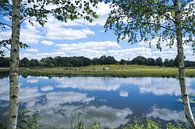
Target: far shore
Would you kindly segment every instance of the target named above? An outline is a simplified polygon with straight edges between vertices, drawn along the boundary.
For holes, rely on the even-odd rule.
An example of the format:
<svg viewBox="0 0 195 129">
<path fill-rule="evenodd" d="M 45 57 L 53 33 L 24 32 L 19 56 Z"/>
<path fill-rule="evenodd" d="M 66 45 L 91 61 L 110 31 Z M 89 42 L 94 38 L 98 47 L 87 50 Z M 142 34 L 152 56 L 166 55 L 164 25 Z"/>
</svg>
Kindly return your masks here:
<svg viewBox="0 0 195 129">
<path fill-rule="evenodd" d="M 42 67 L 24 68 L 20 68 L 20 70 L 19 70 L 21 75 L 26 76 L 30 75 L 33 76 L 102 76 L 121 77 L 177 77 L 178 75 L 178 70 L 177 68 L 167 67 L 149 66 L 135 65 L 90 65 L 92 66 L 78 67 L 62 67 L 50 68 Z M 195 77 L 195 68 L 186 68 L 186 69 L 185 73 L 187 77 Z M 0 73 L 3 72 L 9 72 L 9 68 L 0 68 Z"/>
</svg>

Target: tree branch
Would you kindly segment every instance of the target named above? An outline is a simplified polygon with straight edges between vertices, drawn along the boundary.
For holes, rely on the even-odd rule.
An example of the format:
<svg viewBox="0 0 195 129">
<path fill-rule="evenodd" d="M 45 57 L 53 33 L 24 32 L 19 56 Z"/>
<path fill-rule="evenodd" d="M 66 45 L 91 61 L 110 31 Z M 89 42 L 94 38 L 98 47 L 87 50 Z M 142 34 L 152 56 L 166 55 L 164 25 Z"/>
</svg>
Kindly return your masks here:
<svg viewBox="0 0 195 129">
<path fill-rule="evenodd" d="M 26 20 L 31 18 L 32 17 L 27 17 L 23 19 L 22 19 L 20 23 L 21 24 Z"/>
<path fill-rule="evenodd" d="M 175 30 L 170 28 L 168 28 L 164 26 L 153 23 L 147 22 L 141 22 L 144 24 L 148 24 L 158 26 L 165 29 L 170 30 L 174 32 L 175 32 Z"/>
<path fill-rule="evenodd" d="M 185 8 L 188 3 L 192 2 L 191 0 L 188 0 L 188 2 L 187 1 L 183 7 L 180 7 L 182 8 L 178 11 L 181 11 Z"/>
<path fill-rule="evenodd" d="M 164 16 L 174 22 L 176 21 L 167 15 L 165 13 Z"/>
<path fill-rule="evenodd" d="M 12 26 L 8 24 L 1 22 L 0 21 L 0 25 L 10 27 L 11 29 Z"/>
</svg>

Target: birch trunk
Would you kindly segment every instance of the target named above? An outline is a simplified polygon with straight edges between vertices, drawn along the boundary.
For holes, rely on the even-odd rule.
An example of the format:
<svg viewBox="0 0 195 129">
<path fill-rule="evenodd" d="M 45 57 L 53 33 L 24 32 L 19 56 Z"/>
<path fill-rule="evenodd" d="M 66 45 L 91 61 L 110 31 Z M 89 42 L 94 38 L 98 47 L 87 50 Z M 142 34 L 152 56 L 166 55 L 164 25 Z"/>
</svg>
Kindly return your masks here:
<svg viewBox="0 0 195 129">
<path fill-rule="evenodd" d="M 181 17 L 179 9 L 179 0 L 174 0 L 175 17 L 176 34 L 177 40 L 177 45 L 178 59 L 178 63 L 179 79 L 180 85 L 182 97 L 183 102 L 184 106 L 184 110 L 186 118 L 188 122 L 191 126 L 194 129 L 195 129 L 195 123 L 191 108 L 190 106 L 188 92 L 187 94 L 187 89 L 185 81 L 185 71 L 184 58 L 183 41 L 182 36 L 182 32 Z"/>
<path fill-rule="evenodd" d="M 19 70 L 19 46 L 20 28 L 20 0 L 13 0 L 12 3 L 13 6 L 12 11 L 12 29 L 11 44 L 10 61 L 10 71 L 9 80 L 10 85 L 9 106 L 8 123 L 7 129 L 16 129 L 17 125 L 18 110 L 19 104 L 18 93 L 19 95 L 19 84 L 18 80 Z"/>
</svg>

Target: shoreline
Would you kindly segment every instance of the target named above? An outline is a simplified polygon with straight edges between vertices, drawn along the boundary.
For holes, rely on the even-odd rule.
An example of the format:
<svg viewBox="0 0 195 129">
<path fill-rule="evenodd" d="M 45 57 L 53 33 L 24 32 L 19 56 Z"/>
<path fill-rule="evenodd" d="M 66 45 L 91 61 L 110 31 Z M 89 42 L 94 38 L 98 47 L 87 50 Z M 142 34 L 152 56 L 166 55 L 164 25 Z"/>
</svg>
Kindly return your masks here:
<svg viewBox="0 0 195 129">
<path fill-rule="evenodd" d="M 150 66 L 134 65 L 91 65 L 93 66 L 77 67 L 70 67 L 66 68 L 62 67 L 50 68 L 43 67 L 39 68 L 40 67 L 32 68 L 20 68 L 20 75 L 25 76 L 30 76 L 28 75 L 35 76 L 89 76 L 106 77 L 104 76 L 113 77 L 176 77 L 178 76 L 178 72 L 177 68 L 165 67 Z M 195 68 L 186 68 L 185 75 L 186 73 L 186 77 L 195 77 Z M 0 68 L 0 73 L 2 73 L 9 72 L 9 68 Z M 106 68 L 108 68 L 107 70 L 103 70 Z"/>
</svg>

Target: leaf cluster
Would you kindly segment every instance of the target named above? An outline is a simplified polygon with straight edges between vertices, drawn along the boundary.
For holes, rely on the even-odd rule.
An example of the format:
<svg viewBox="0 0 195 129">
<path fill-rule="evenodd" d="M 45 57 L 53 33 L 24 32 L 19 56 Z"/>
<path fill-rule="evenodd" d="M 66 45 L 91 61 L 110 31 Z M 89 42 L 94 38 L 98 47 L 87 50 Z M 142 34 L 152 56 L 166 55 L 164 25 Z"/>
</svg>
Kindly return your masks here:
<svg viewBox="0 0 195 129">
<path fill-rule="evenodd" d="M 4 53 L 5 55 L 5 50 L 10 50 L 11 39 L 7 39 L 9 40 L 4 40 L 0 41 L 0 56 L 5 56 Z M 20 42 L 19 43 L 20 48 L 28 48 L 29 46 L 27 44 Z"/>
<path fill-rule="evenodd" d="M 128 39 L 128 42 L 135 43 L 141 41 L 147 42 L 151 45 L 151 40 L 158 39 L 156 44 L 157 48 L 161 49 L 161 43 L 167 43 L 165 44 L 171 47 L 174 43 L 175 38 L 176 40 L 175 27 L 175 13 L 173 1 L 167 0 L 113 0 L 111 1 L 106 1 L 112 3 L 110 5 L 112 9 L 107 20 L 105 25 L 106 31 L 109 29 L 113 30 L 117 36 L 118 41 L 121 40 Z M 193 0 L 181 0 L 180 14 L 182 18 L 182 27 L 183 37 L 185 37 L 184 42 L 188 43 L 194 40 L 193 39 L 195 28 L 195 11 L 194 4 Z"/>
</svg>

